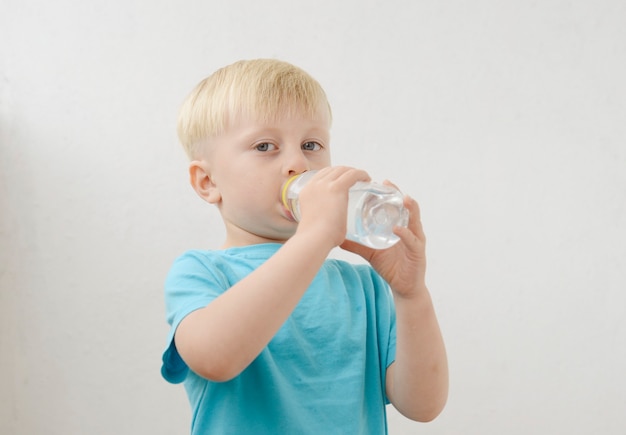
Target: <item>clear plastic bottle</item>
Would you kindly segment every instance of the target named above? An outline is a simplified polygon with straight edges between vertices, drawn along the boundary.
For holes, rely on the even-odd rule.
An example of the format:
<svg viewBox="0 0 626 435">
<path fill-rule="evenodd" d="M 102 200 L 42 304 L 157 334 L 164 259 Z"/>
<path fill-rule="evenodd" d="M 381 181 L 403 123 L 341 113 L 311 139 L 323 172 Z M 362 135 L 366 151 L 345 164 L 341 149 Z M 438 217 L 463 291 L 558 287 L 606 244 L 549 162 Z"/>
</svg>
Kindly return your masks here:
<svg viewBox="0 0 626 435">
<path fill-rule="evenodd" d="M 390 186 L 371 182 L 358 182 L 349 189 L 348 217 L 346 238 L 366 246 L 376 249 L 384 249 L 392 246 L 400 240 L 392 231 L 395 226 L 408 226 L 409 211 L 403 207 L 403 195 L 396 189 Z M 317 171 L 307 171 L 286 181 L 282 189 L 282 202 L 297 222 L 301 218 L 299 202 L 299 194 L 305 184 Z"/>
</svg>

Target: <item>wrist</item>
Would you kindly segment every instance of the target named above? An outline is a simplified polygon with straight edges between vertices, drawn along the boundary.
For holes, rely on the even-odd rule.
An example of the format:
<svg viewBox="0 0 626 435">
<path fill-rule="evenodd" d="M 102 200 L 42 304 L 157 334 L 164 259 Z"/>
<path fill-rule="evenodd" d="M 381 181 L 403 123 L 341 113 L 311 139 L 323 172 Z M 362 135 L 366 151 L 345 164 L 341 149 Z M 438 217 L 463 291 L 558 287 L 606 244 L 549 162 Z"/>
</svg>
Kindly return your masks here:
<svg viewBox="0 0 626 435">
<path fill-rule="evenodd" d="M 286 243 L 302 245 L 307 252 L 312 256 L 317 253 L 326 258 L 332 249 L 336 247 L 336 244 L 325 234 L 309 230 L 302 230 L 298 229 L 294 235 Z"/>
<path fill-rule="evenodd" d="M 315 247 L 328 250 L 328 252 L 342 243 L 345 238 L 345 232 L 338 232 L 320 224 L 313 224 L 313 225 L 306 223 L 303 225 L 301 221 L 293 237 L 301 238 L 301 239 L 306 240 Z"/>
<path fill-rule="evenodd" d="M 396 303 L 400 302 L 401 303 L 408 302 L 408 303 L 424 301 L 425 300 L 430 302 L 430 294 L 428 288 L 424 282 L 415 283 L 411 288 L 404 291 L 400 291 L 392 288 L 393 297 Z"/>
</svg>

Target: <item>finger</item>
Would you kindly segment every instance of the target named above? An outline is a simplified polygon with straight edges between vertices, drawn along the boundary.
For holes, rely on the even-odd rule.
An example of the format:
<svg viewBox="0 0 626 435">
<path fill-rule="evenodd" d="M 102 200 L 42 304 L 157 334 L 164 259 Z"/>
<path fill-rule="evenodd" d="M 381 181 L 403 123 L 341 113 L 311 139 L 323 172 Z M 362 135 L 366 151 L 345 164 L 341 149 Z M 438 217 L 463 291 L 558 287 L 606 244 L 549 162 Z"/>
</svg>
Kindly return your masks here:
<svg viewBox="0 0 626 435">
<path fill-rule="evenodd" d="M 409 213 L 409 222 L 408 227 L 412 233 L 416 235 L 419 239 L 424 239 L 424 234 L 422 225 L 421 220 L 421 211 L 419 205 L 416 200 L 409 196 L 410 195 L 405 195 L 404 200 L 404 206 L 408 209 Z"/>
<path fill-rule="evenodd" d="M 337 182 L 343 185 L 351 186 L 358 181 L 370 181 L 371 179 L 368 173 L 363 170 L 346 166 L 334 166 L 321 169 L 317 175 L 321 181 L 323 179 L 328 181 Z"/>
<path fill-rule="evenodd" d="M 342 181 L 350 184 L 351 186 L 358 181 L 371 181 L 369 174 L 365 170 L 349 167 L 344 167 L 338 177 L 338 181 Z"/>
<path fill-rule="evenodd" d="M 389 180 L 388 179 L 384 179 L 382 184 L 388 186 L 392 187 L 399 191 L 400 191 L 399 187 L 395 184 Z"/>
</svg>

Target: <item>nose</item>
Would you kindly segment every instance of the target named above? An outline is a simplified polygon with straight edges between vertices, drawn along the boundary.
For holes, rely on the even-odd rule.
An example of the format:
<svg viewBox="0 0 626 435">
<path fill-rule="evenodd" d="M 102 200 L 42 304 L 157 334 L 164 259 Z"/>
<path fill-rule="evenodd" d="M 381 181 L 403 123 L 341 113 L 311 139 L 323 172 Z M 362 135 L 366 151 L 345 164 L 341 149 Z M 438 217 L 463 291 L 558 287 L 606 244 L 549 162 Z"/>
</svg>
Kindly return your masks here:
<svg viewBox="0 0 626 435">
<path fill-rule="evenodd" d="M 307 158 L 301 149 L 296 149 L 298 150 L 293 150 L 286 153 L 284 162 L 283 171 L 287 176 L 291 176 L 299 174 L 306 171 L 310 169 L 309 162 Z"/>
</svg>

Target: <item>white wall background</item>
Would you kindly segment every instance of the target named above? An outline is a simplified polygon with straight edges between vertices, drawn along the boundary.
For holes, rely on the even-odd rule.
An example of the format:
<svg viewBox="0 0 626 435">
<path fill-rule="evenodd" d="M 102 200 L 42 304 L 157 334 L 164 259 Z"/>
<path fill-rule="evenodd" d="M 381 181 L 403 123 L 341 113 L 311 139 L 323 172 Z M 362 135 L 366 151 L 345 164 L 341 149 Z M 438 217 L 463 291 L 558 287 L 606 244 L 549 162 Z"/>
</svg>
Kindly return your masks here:
<svg viewBox="0 0 626 435">
<path fill-rule="evenodd" d="M 175 137 L 175 117 L 181 100 L 199 80 L 217 68 L 242 58 L 277 57 L 306 68 L 323 84 L 334 107 L 334 160 L 368 169 L 375 179 L 390 178 L 420 201 L 429 242 L 429 281 L 448 347 L 451 372 L 450 400 L 441 418 L 429 424 L 412 423 L 391 412 L 391 434 L 622 434 L 626 432 L 626 47 L 626 3 L 620 0 L 473 1 L 279 1 L 0 0 L 0 433 L 9 435 L 126 434 L 187 434 L 190 416 L 183 387 L 166 384 L 158 374 L 166 330 L 161 284 L 173 259 L 185 249 L 218 247 L 223 235 L 218 212 L 198 199 L 187 184 L 186 161 Z"/>
</svg>

